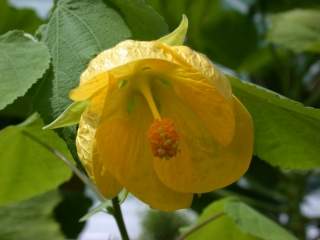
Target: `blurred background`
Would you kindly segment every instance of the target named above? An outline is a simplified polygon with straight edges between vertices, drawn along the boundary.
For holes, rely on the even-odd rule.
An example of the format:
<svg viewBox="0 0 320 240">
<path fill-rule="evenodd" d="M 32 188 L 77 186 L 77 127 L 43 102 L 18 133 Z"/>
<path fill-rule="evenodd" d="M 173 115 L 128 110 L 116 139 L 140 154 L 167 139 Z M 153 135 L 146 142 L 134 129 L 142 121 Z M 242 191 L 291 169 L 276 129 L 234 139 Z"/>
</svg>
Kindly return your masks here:
<svg viewBox="0 0 320 240">
<path fill-rule="evenodd" d="M 270 14 L 276 14 L 295 9 L 314 9 L 320 7 L 320 0 L 199 0 L 195 1 L 187 0 L 148 0 L 149 4 L 153 7 L 165 18 L 170 30 L 174 29 L 178 24 L 183 13 L 188 16 L 190 24 L 187 41 L 187 45 L 207 55 L 217 64 L 238 74 L 241 78 L 268 88 L 288 97 L 299 101 L 309 106 L 320 107 L 320 61 L 319 56 L 312 53 L 292 51 L 284 46 L 278 46 L 266 40 L 270 23 Z M 224 189 L 196 197 L 192 206 L 192 210 L 180 211 L 171 214 L 152 211 L 145 205 L 130 196 L 123 205 L 123 211 L 130 235 L 135 239 L 148 239 L 153 240 L 174 239 L 177 235 L 179 228 L 190 224 L 195 217 L 199 213 L 211 202 L 225 196 L 237 196 L 244 201 L 293 232 L 300 239 L 316 240 L 320 238 L 320 171 L 284 171 L 273 167 L 255 157 L 250 169 L 240 181 Z M 112 217 L 102 213 L 96 214 L 85 223 L 77 221 L 97 202 L 78 179 L 75 177 L 60 187 L 61 200 L 54 209 L 54 216 L 66 238 L 71 239 L 115 239 L 119 237 L 118 230 Z M 0 0 L 0 35 L 12 29 L 20 29 L 33 34 L 41 23 L 45 22 L 54 1 L 48 0 Z M 23 121 L 30 114 L 30 107 L 27 99 L 21 99 L 0 112 L 0 128 Z M 6 211 L 0 209 L 0 216 Z M 13 214 L 10 210 L 7 217 Z M 22 111 L 15 111 L 18 107 Z"/>
</svg>

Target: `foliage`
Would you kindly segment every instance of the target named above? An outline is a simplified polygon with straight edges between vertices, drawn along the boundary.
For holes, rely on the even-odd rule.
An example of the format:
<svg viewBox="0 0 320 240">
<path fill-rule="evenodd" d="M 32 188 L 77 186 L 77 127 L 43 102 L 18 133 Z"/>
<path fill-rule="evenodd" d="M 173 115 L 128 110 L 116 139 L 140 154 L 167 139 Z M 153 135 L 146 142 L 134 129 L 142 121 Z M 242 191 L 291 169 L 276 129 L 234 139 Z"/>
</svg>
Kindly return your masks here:
<svg viewBox="0 0 320 240">
<path fill-rule="evenodd" d="M 213 60 L 233 68 L 238 68 L 248 55 L 253 54 L 257 47 L 257 42 L 258 34 L 254 25 L 247 16 L 233 8 L 231 1 L 215 0 L 210 1 L 202 0 L 195 1 L 179 0 L 173 2 L 169 0 L 150 0 L 148 1 L 160 11 L 171 26 L 177 26 L 182 14 L 186 14 L 189 19 L 190 25 L 188 32 L 188 44 L 200 52 L 204 52 Z M 236 45 L 234 42 L 236 38 Z"/>
<path fill-rule="evenodd" d="M 166 33 L 167 33 L 168 29 L 167 25 L 162 17 L 155 11 L 154 11 L 152 7 L 144 3 L 144 1 L 138 0 L 103 0 L 110 6 L 114 6 L 117 11 L 121 14 L 124 20 L 128 26 L 130 30 L 132 38 L 140 40 L 153 40 L 158 38 Z"/>
<path fill-rule="evenodd" d="M 29 35 L 27 35 L 20 31 L 12 31 L 5 34 L 0 37 L 0 53 L 2 57 L 0 60 L 0 76 L 1 80 L 0 87 L 1 94 L 0 99 L 0 110 L 4 108 L 7 105 L 13 102 L 16 98 L 24 95 L 27 91 L 44 73 L 49 66 L 50 56 L 47 47 L 42 43 L 38 42 Z"/>
<path fill-rule="evenodd" d="M 24 122 L 15 126 L 10 126 L 4 129 L 0 133 L 0 148 L 6 150 L 1 153 L 0 170 L 0 205 L 11 203 L 27 199 L 33 196 L 55 188 L 60 184 L 70 178 L 71 174 L 70 171 L 63 162 L 58 159 L 51 153 L 31 138 L 36 138 L 44 142 L 48 141 L 52 147 L 58 150 L 64 154 L 70 159 L 72 159 L 70 154 L 63 140 L 58 137 L 53 131 L 42 131 L 43 124 L 37 115 L 33 115 Z"/>
<path fill-rule="evenodd" d="M 271 22 L 272 26 L 270 29 L 268 36 L 269 41 L 281 45 L 294 51 L 300 52 L 307 51 L 318 53 L 320 53 L 320 28 L 319 24 L 317 24 L 320 20 L 320 10 L 307 9 L 303 10 L 291 10 L 287 12 L 275 14 L 271 15 Z"/>
<path fill-rule="evenodd" d="M 275 93 L 249 83 L 242 82 L 235 78 L 230 78 L 235 93 L 246 106 L 252 115 L 255 127 L 255 154 L 262 159 L 267 161 L 271 164 L 286 169 L 307 169 L 320 167 L 320 149 L 316 146 L 320 146 L 320 136 L 314 133 L 320 132 L 320 127 L 318 123 L 320 120 L 320 110 L 318 109 L 303 106 L 301 103 L 293 101 Z"/>
<path fill-rule="evenodd" d="M 64 238 L 60 231 L 59 226 L 54 220 L 52 214 L 53 209 L 61 199 L 57 191 L 51 191 L 53 192 L 48 192 L 25 201 L 13 204 L 0 208 L 0 239 L 5 240 L 24 240 L 37 239 L 40 237 L 44 240 L 63 240 Z"/>
<path fill-rule="evenodd" d="M 30 33 L 34 33 L 35 31 L 42 22 L 42 21 L 36 14 L 32 9 L 16 9 L 8 4 L 9 0 L 1 0 L 0 3 L 0 14 L 1 18 L 0 27 L 0 34 L 4 34 L 8 31 L 15 29 L 23 30 L 26 32 Z"/>
<path fill-rule="evenodd" d="M 77 85 L 80 74 L 93 56 L 105 49 L 130 36 L 129 30 L 117 12 L 111 8 L 109 8 L 101 1 L 84 1 L 67 0 L 65 1 L 59 1 L 46 27 L 43 41 L 47 44 L 52 57 L 53 73 L 52 78 L 45 80 L 41 87 L 41 92 L 38 96 L 38 100 L 43 99 L 39 105 L 39 110 L 41 114 L 48 116 L 52 120 L 62 113 L 71 102 L 68 97 L 69 91 Z"/>
</svg>

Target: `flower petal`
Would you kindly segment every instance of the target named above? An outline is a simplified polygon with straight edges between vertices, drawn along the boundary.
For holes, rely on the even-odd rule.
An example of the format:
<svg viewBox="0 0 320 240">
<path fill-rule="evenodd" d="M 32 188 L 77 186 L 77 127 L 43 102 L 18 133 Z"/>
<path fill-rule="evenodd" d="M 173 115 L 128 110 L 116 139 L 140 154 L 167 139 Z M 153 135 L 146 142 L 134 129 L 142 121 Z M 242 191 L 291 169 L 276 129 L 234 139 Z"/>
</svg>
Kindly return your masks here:
<svg viewBox="0 0 320 240">
<path fill-rule="evenodd" d="M 217 90 L 214 86 L 202 82 L 191 80 L 193 79 L 184 78 L 186 79 L 177 79 L 174 84 L 174 89 L 178 97 L 191 108 L 193 112 L 195 112 L 218 143 L 225 146 L 229 144 L 232 140 L 234 135 L 235 125 L 235 119 L 233 109 L 233 101 L 224 98 Z"/>
<path fill-rule="evenodd" d="M 93 161 L 92 159 L 93 167 L 93 178 L 99 190 L 102 194 L 105 197 L 110 199 L 118 195 L 119 193 L 122 189 L 122 187 L 109 171 L 109 170 L 108 166 L 105 166 L 103 160 L 100 158 L 95 145 L 94 145 L 94 149 L 95 153 L 93 156 Z"/>
<path fill-rule="evenodd" d="M 229 81 L 205 55 L 197 52 L 186 46 L 175 46 L 171 48 L 172 53 L 177 57 L 177 56 L 188 65 L 187 69 L 193 69 L 194 72 L 198 72 L 203 77 L 199 80 L 215 85 L 214 86 L 225 98 L 230 99 L 232 98 L 232 90 Z"/>
<path fill-rule="evenodd" d="M 176 125 L 178 133 L 180 136 L 180 151 L 177 156 L 167 160 L 154 158 L 154 168 L 162 182 L 169 187 L 180 192 L 196 192 L 194 193 L 208 192 L 223 187 L 232 183 L 238 179 L 244 174 L 248 167 L 251 159 L 253 140 L 253 127 L 251 118 L 247 111 L 235 97 L 233 100 L 236 126 L 234 137 L 229 145 L 225 146 L 221 145 L 214 139 L 201 119 L 173 93 L 169 91 L 163 91 L 159 88 L 158 90 L 159 94 L 158 98 L 161 99 L 161 108 L 164 116 L 173 120 Z"/>
<path fill-rule="evenodd" d="M 148 59 L 161 60 L 183 67 L 185 71 L 195 72 L 199 74 L 201 77 L 194 80 L 204 81 L 215 86 L 222 96 L 228 99 L 232 99 L 232 94 L 231 87 L 227 78 L 217 70 L 217 69 L 206 56 L 195 51 L 185 46 L 172 46 L 156 41 L 140 41 L 126 40 L 112 48 L 104 51 L 91 61 L 87 69 L 81 74 L 81 81 L 85 82 L 90 79 L 99 74 L 119 67 L 130 63 Z"/>
<path fill-rule="evenodd" d="M 109 170 L 126 189 L 144 202 L 148 203 L 151 207 L 167 211 L 189 207 L 192 200 L 192 194 L 179 193 L 172 190 L 161 183 L 153 169 L 152 156 L 149 144 L 147 140 L 147 130 L 152 121 L 151 113 L 147 106 L 147 104 L 141 95 L 136 95 L 134 112 L 128 113 L 119 99 L 117 111 L 110 110 L 108 105 L 105 106 L 103 119 L 98 128 L 96 136 L 98 152 L 103 158 L 103 164 L 108 166 Z"/>
<path fill-rule="evenodd" d="M 80 159 L 92 180 L 94 181 L 98 188 L 101 193 L 107 198 L 113 198 L 121 191 L 122 187 L 116 180 L 108 171 L 107 166 L 103 166 L 99 155 L 96 148 L 96 139 L 95 141 L 96 126 L 99 121 L 100 115 L 102 111 L 104 103 L 105 95 L 105 90 L 91 100 L 90 104 L 86 111 L 82 115 L 79 125 L 76 141 L 78 155 Z"/>
</svg>

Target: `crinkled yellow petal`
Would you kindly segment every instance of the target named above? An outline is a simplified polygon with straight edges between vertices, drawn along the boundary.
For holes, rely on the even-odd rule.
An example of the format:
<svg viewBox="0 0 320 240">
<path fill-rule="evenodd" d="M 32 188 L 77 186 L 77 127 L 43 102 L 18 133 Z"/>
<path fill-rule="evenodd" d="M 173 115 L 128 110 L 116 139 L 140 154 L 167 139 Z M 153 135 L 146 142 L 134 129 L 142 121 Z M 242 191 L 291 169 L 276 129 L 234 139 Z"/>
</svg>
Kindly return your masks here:
<svg viewBox="0 0 320 240">
<path fill-rule="evenodd" d="M 236 98 L 233 99 L 236 126 L 234 136 L 230 144 L 226 146 L 219 144 L 212 136 L 206 125 L 192 109 L 185 105 L 183 101 L 172 92 L 163 90 L 158 87 L 158 99 L 160 99 L 163 116 L 167 117 L 172 119 L 176 125 L 178 133 L 180 136 L 180 150 L 176 156 L 167 160 L 164 159 L 154 158 L 154 168 L 162 182 L 169 187 L 177 191 L 184 192 L 196 192 L 194 193 L 208 192 L 218 188 L 221 188 L 232 183 L 238 179 L 244 174 L 248 167 L 251 159 L 253 140 L 253 127 L 250 115 Z"/>
<path fill-rule="evenodd" d="M 118 107 L 115 112 L 113 106 L 109 110 L 109 105 L 105 105 L 103 118 L 97 130 L 96 138 L 98 151 L 103 160 L 103 164 L 107 166 L 110 172 L 126 189 L 140 199 L 148 204 L 152 207 L 166 211 L 189 207 L 192 200 L 192 194 L 178 193 L 165 186 L 158 178 L 153 168 L 153 163 L 151 151 L 147 139 L 147 131 L 152 121 L 151 113 L 147 106 L 147 104 L 141 95 L 136 95 L 134 111 L 129 114 L 123 106 L 127 98 L 124 95 L 123 98 L 115 96 L 113 98 L 117 98 Z M 124 94 L 118 90 L 119 95 Z"/>
<path fill-rule="evenodd" d="M 195 79 L 213 84 L 217 89 L 225 98 L 230 99 L 232 98 L 232 90 L 229 81 L 212 63 L 205 55 L 197 52 L 186 46 L 175 46 L 170 48 L 173 55 L 178 56 L 181 60 L 187 64 L 187 68 L 191 69 L 195 72 L 199 73 L 203 78 L 193 78 Z"/>
<path fill-rule="evenodd" d="M 200 73 L 200 78 L 198 77 L 194 80 L 207 82 L 214 85 L 220 93 L 222 95 L 227 98 L 232 99 L 232 94 L 229 82 L 214 66 L 207 57 L 202 54 L 196 52 L 185 46 L 170 46 L 160 42 L 154 41 L 147 41 L 149 42 L 128 40 L 122 42 L 110 49 L 104 51 L 91 61 L 87 69 L 81 74 L 81 82 L 91 81 L 95 76 L 99 74 L 133 62 L 135 62 L 147 59 L 160 60 L 166 61 L 183 67 L 185 71 L 193 72 Z M 129 71 L 128 67 L 128 74 L 132 73 L 136 70 Z"/>
<path fill-rule="evenodd" d="M 181 79 L 177 78 L 173 85 L 174 86 L 174 90 L 179 98 L 198 116 L 208 130 L 218 143 L 224 145 L 228 145 L 232 140 L 234 135 L 235 125 L 235 121 L 233 109 L 233 101 L 225 98 L 221 95 L 219 93 L 215 87 L 211 85 L 204 82 L 195 81 L 190 77 L 189 79 L 187 74 Z M 168 88 L 168 89 L 162 91 L 172 91 Z"/>
<path fill-rule="evenodd" d="M 101 193 L 107 198 L 113 198 L 121 191 L 122 187 L 110 173 L 105 165 L 102 165 L 102 161 L 97 151 L 96 146 L 95 134 L 96 132 L 96 125 L 98 124 L 101 113 L 104 105 L 105 90 L 98 95 L 91 99 L 89 107 L 82 115 L 79 125 L 76 141 L 78 155 L 80 159 L 92 180 L 94 181 L 98 188 Z"/>
</svg>

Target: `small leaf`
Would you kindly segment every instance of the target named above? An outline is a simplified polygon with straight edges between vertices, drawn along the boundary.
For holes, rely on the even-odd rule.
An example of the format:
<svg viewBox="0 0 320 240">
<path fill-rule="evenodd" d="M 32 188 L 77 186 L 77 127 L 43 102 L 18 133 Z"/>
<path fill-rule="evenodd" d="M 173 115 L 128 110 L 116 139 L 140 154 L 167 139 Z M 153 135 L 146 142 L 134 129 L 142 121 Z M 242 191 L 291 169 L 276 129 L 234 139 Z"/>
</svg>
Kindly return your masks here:
<svg viewBox="0 0 320 240">
<path fill-rule="evenodd" d="M 59 224 L 54 220 L 53 213 L 54 209 L 61 199 L 57 191 L 49 192 L 25 201 L 13 204 L 0 208 L 0 239 L 5 240 L 29 240 L 34 239 L 57 240 L 61 240 L 65 239 L 60 230 Z"/>
<path fill-rule="evenodd" d="M 0 131 L 0 149 L 2 149 L 0 157 L 0 205 L 8 204 L 14 202 L 23 200 L 55 188 L 67 180 L 71 177 L 71 172 L 63 162 L 25 134 L 29 134 L 40 139 L 61 152 L 70 159 L 72 158 L 63 140 L 59 138 L 57 134 L 50 130 L 46 131 L 42 131 L 43 123 L 37 115 L 33 115 L 23 123 L 15 126 L 10 126 Z"/>
<path fill-rule="evenodd" d="M 99 212 L 103 212 L 112 214 L 113 208 L 112 200 L 108 199 L 101 203 L 97 206 L 89 210 L 89 212 L 82 217 L 81 218 L 79 221 L 82 222 L 87 220 L 94 215 Z M 126 200 L 126 199 L 129 193 L 126 189 L 123 189 L 118 195 L 120 205 L 121 204 Z"/>
<path fill-rule="evenodd" d="M 112 201 L 110 200 L 106 200 L 106 201 L 101 203 L 97 206 L 89 210 L 89 212 L 82 217 L 81 218 L 79 221 L 82 222 L 87 220 L 97 213 L 102 212 L 108 212 L 105 210 L 109 207 L 112 207 Z"/>
<path fill-rule="evenodd" d="M 313 52 L 320 53 L 320 10 L 312 9 L 297 9 L 289 11 L 271 15 L 271 27 L 268 34 L 268 40 L 276 44 L 278 44 L 297 52 L 308 51 Z"/>
<path fill-rule="evenodd" d="M 183 45 L 183 44 L 185 40 L 188 29 L 188 20 L 186 16 L 184 15 L 183 14 L 182 19 L 178 27 L 172 32 L 164 36 L 157 40 L 163 43 L 165 43 L 169 45 Z"/>
<path fill-rule="evenodd" d="M 123 191 L 122 189 L 118 195 L 119 201 L 120 204 L 124 203 L 124 202 L 127 198 L 129 194 L 129 192 L 125 189 L 123 189 Z"/>
<path fill-rule="evenodd" d="M 21 31 L 10 31 L 0 37 L 0 56 L 1 54 L 0 63 L 0 110 L 12 102 L 17 98 L 24 95 L 27 91 L 44 73 L 49 66 L 50 58 L 47 47 L 42 43 L 35 40 Z"/>
<path fill-rule="evenodd" d="M 49 124 L 43 127 L 43 129 L 53 129 L 60 128 L 77 124 L 79 123 L 81 116 L 81 115 L 88 105 L 88 103 L 87 101 L 83 101 L 81 102 L 73 102 L 59 117 Z"/>
<path fill-rule="evenodd" d="M 304 106 L 300 103 L 287 98 L 267 89 L 254 84 L 242 81 L 233 77 L 229 77 L 235 94 L 247 108 L 251 114 L 253 118 L 255 130 L 255 154 L 272 165 L 278 166 L 282 168 L 297 169 L 309 169 L 320 166 L 320 124 L 320 109 Z"/>
</svg>

